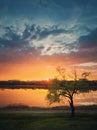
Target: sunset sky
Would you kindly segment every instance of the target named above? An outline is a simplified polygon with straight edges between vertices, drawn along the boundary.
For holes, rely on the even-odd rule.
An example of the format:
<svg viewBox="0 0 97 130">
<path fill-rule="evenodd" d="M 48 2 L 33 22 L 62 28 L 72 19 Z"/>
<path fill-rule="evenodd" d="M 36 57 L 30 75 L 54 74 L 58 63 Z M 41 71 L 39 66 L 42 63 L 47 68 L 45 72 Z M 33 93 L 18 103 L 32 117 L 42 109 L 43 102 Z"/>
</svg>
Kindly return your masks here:
<svg viewBox="0 0 97 130">
<path fill-rule="evenodd" d="M 91 79 L 97 79 L 97 0 L 0 0 L 0 80 L 9 80 L 13 79 L 26 80 L 42 80 L 46 79 L 53 78 L 57 76 L 56 67 L 59 66 L 65 67 L 67 72 L 71 69 L 76 68 L 79 73 L 85 71 L 91 72 Z"/>
</svg>

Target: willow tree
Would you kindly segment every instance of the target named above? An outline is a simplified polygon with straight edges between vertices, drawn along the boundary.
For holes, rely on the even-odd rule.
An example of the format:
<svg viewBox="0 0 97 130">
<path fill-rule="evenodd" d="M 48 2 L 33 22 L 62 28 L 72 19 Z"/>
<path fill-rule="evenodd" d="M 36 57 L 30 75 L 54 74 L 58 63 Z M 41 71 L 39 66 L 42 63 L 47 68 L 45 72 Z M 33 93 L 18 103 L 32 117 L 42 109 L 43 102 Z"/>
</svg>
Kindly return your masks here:
<svg viewBox="0 0 97 130">
<path fill-rule="evenodd" d="M 73 80 L 69 81 L 66 80 L 65 69 L 63 68 L 58 67 L 57 70 L 60 74 L 62 76 L 62 80 L 56 79 L 51 80 L 50 85 L 47 96 L 47 100 L 48 99 L 50 104 L 54 103 L 55 102 L 60 102 L 60 101 L 64 99 L 62 98 L 67 98 L 71 109 L 71 116 L 74 117 L 75 115 L 75 111 L 74 102 L 73 98 L 74 100 L 74 95 L 79 93 L 82 92 L 89 92 L 91 90 L 97 90 L 97 86 L 93 85 L 93 83 L 87 80 L 87 76 L 88 77 L 90 73 L 88 72 L 86 72 L 82 73 L 82 75 L 81 79 L 78 79 L 78 77 L 76 71 L 74 72 L 74 76 Z"/>
</svg>

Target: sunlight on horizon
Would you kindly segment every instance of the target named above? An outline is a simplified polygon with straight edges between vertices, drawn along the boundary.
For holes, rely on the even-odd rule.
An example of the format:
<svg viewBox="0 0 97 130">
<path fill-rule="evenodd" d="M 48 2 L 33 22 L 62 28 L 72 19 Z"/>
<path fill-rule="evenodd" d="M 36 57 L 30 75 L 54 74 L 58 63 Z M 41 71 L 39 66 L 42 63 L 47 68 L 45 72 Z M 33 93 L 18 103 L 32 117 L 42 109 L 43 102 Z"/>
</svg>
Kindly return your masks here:
<svg viewBox="0 0 97 130">
<path fill-rule="evenodd" d="M 39 65 L 32 67 L 31 65 L 29 66 L 30 65 L 24 66 L 26 65 L 22 66 L 22 64 L 20 65 L 15 65 L 13 69 L 12 67 L 12 69 L 7 71 L 7 72 L 2 74 L 1 76 L 0 74 L 0 80 L 22 80 L 27 81 L 40 80 L 38 81 L 42 80 L 46 80 L 48 81 L 50 79 L 58 78 L 62 79 L 61 75 L 58 73 L 56 69 L 58 66 L 56 65 L 48 67 L 47 65 L 43 65 L 37 66 Z M 92 72 L 91 69 L 88 70 L 80 68 L 81 67 L 76 67 L 76 70 L 78 78 L 81 78 L 81 74 L 84 72 L 89 72 L 91 73 L 88 77 L 89 80 L 97 80 L 97 76 L 96 72 Z M 65 72 L 66 80 L 73 80 L 74 78 L 74 66 L 66 66 L 65 68 Z M 64 68 L 64 64 L 62 67 Z"/>
</svg>

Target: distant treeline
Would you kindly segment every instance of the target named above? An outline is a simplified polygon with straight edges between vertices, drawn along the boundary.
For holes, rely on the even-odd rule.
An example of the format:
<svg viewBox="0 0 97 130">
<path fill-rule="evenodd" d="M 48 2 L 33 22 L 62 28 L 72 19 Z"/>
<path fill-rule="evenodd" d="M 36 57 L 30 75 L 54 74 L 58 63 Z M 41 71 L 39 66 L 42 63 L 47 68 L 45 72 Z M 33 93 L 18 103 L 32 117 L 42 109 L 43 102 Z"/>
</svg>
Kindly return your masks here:
<svg viewBox="0 0 97 130">
<path fill-rule="evenodd" d="M 3 88 L 1 89 L 6 88 L 18 89 L 21 88 L 32 88 L 32 89 L 36 88 L 40 88 L 47 89 L 49 85 L 50 84 L 46 81 L 27 81 L 13 80 L 10 80 L 6 81 L 0 81 L 0 88 Z"/>
<path fill-rule="evenodd" d="M 0 110 L 69 110 L 70 109 L 69 106 L 61 106 L 49 107 L 45 108 L 47 107 L 39 107 L 35 106 L 33 107 L 32 105 L 32 107 L 22 104 L 11 104 L 13 105 L 9 105 L 4 107 L 0 107 Z M 87 110 L 97 111 L 97 105 L 89 105 L 85 106 L 76 106 L 76 110 L 82 110 L 80 111 L 84 110 L 89 111 Z"/>
<path fill-rule="evenodd" d="M 10 88 L 13 89 L 25 88 L 29 88 L 33 89 L 37 88 L 42 89 L 48 89 L 49 87 L 50 82 L 44 81 L 27 81 L 13 80 L 9 80 L 7 81 L 0 81 L 0 88 L 3 89 L 9 88 L 10 90 Z M 97 87 L 97 81 L 86 81 L 89 82 L 89 85 L 95 87 Z M 74 82 L 72 81 L 66 81 L 69 82 Z"/>
</svg>

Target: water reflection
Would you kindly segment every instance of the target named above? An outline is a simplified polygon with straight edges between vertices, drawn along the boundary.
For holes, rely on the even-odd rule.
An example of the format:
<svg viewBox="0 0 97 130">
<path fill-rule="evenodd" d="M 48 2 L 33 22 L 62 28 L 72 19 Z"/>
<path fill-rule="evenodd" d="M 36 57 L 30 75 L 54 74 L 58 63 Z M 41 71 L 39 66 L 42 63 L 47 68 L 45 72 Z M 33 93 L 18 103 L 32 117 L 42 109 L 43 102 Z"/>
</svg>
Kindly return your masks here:
<svg viewBox="0 0 97 130">
<path fill-rule="evenodd" d="M 10 104 L 24 104 L 30 106 L 48 107 L 50 107 L 46 99 L 46 96 L 48 92 L 48 90 L 40 89 L 2 89 L 4 90 L 0 89 L 0 107 L 9 105 Z M 88 105 L 97 104 L 97 91 L 93 92 L 93 91 L 89 93 L 87 93 L 76 95 L 75 96 L 74 101 L 75 99 L 74 103 L 75 101 L 75 105 Z M 52 106 L 67 105 L 68 105 L 68 103 L 66 99 L 64 102 L 63 100 L 60 104 L 58 103 L 57 105 L 57 103 Z"/>
<path fill-rule="evenodd" d="M 5 90 L 0 90 L 0 106 L 5 106 L 9 104 L 25 104 L 31 106 L 41 106 L 45 107 L 47 106 L 47 102 L 45 101 L 46 93 L 47 95 L 47 90 L 39 89 L 3 89 Z"/>
</svg>

